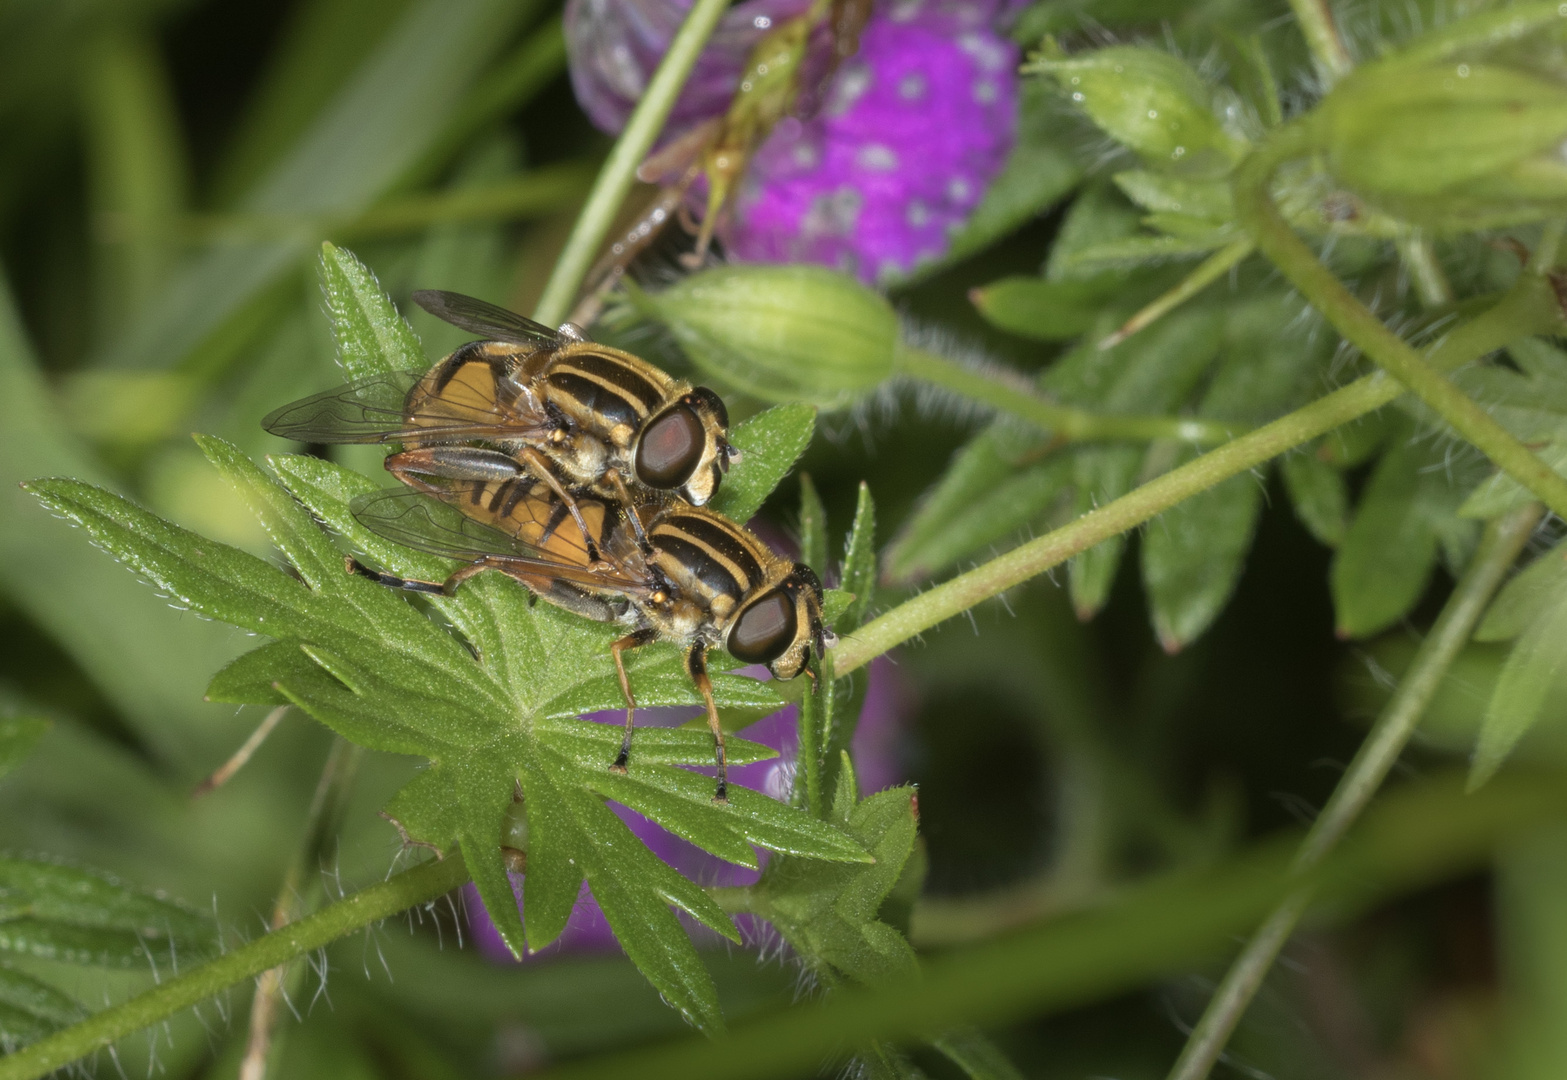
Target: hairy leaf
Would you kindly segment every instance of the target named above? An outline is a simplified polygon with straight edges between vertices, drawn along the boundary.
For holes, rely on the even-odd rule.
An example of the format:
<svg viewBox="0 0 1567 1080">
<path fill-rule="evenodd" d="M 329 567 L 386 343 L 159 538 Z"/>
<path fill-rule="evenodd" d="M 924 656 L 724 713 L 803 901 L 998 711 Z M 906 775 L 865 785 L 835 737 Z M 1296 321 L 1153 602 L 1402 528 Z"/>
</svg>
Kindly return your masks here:
<svg viewBox="0 0 1567 1080">
<path fill-rule="evenodd" d="M 1318 540 L 1330 547 L 1336 547 L 1342 542 L 1348 527 L 1348 487 L 1342 473 L 1315 454 L 1308 452 L 1288 453 L 1279 459 L 1280 473 L 1297 517 Z"/>
<path fill-rule="evenodd" d="M 323 295 L 336 340 L 338 361 L 348 378 L 354 380 L 401 371 L 422 371 L 429 365 L 417 338 L 405 320 L 383 299 L 384 294 L 373 273 L 351 252 L 328 243 L 323 243 L 318 266 Z"/>
<path fill-rule="evenodd" d="M 131 968 L 151 966 L 154 971 L 171 972 L 177 965 L 193 963 L 216 953 L 219 942 L 210 918 L 171 900 L 137 891 L 110 875 L 51 862 L 0 856 L 0 951 L 15 952 L 68 963 Z"/>
<path fill-rule="evenodd" d="M 805 404 L 786 404 L 773 407 L 734 427 L 729 441 L 743 454 L 741 460 L 731 468 L 712 504 L 714 510 L 742 523 L 756 514 L 768 495 L 789 472 L 809 444 L 814 431 L 816 409 Z"/>
<path fill-rule="evenodd" d="M 1495 597 L 1474 634 L 1475 640 L 1485 642 L 1506 641 L 1516 638 L 1545 613 L 1567 586 L 1567 546 L 1559 544 L 1511 579 Z"/>
</svg>

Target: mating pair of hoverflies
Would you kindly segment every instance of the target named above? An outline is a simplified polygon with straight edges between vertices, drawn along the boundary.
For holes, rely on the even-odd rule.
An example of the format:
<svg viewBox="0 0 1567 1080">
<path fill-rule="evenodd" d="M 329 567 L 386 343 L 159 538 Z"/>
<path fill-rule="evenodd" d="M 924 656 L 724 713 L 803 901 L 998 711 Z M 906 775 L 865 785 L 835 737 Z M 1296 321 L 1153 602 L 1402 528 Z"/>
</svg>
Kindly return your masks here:
<svg viewBox="0 0 1567 1080">
<path fill-rule="evenodd" d="M 349 570 L 395 588 L 449 595 L 467 578 L 489 568 L 516 579 L 541 598 L 593 620 L 624 625 L 629 631 L 610 646 L 627 709 L 624 739 L 611 769 L 624 772 L 629 759 L 636 704 L 621 654 L 659 640 L 683 647 L 686 670 L 704 700 L 715 743 L 718 802 L 727 795 L 724 743 L 706 665 L 707 650 L 721 646 L 742 662 L 766 664 L 777 678 L 793 679 L 832 641 L 822 624 L 822 586 L 809 566 L 781 559 L 745 527 L 706 508 L 739 452 L 728 442 L 728 411 L 714 392 L 680 381 L 632 354 L 590 341 L 571 323 L 555 331 L 504 309 L 457 293 L 426 290 L 412 294 L 421 308 L 483 339 L 465 344 L 426 372 L 371 377 L 292 403 L 266 416 L 262 426 L 276 435 L 306 443 L 400 444 L 384 466 L 406 486 L 356 499 L 350 509 L 361 524 L 384 539 L 466 563 L 443 582 L 412 580 L 373 570 L 349 558 Z M 457 517 L 432 513 L 431 497 L 460 511 Z"/>
</svg>

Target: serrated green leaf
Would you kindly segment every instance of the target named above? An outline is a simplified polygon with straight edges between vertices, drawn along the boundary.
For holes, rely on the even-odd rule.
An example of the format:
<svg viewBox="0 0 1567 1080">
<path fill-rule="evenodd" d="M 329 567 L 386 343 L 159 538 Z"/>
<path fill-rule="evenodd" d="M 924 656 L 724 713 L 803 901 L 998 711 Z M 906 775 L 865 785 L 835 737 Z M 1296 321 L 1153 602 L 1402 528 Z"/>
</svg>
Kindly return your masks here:
<svg viewBox="0 0 1567 1080">
<path fill-rule="evenodd" d="M 1330 547 L 1337 547 L 1342 541 L 1348 527 L 1348 487 L 1342 473 L 1310 451 L 1289 453 L 1279 459 L 1281 475 L 1297 517 L 1318 540 Z"/>
<path fill-rule="evenodd" d="M 1485 520 L 1500 516 L 1534 499 L 1534 495 L 1505 472 L 1497 471 L 1492 477 L 1477 487 L 1461 506 L 1459 513 L 1466 518 Z M 1549 467 L 1559 473 L 1567 474 L 1567 441 L 1552 441 L 1534 450 L 1536 456 Z"/>
<path fill-rule="evenodd" d="M 1138 232 L 1140 213 L 1110 182 L 1101 180 L 1085 186 L 1068 210 L 1051 247 L 1045 275 L 1051 281 L 1088 276 L 1075 270 L 1074 258 L 1078 252 L 1092 246 L 1134 235 Z"/>
<path fill-rule="evenodd" d="M 805 404 L 793 403 L 774 406 L 735 427 L 729 441 L 742 452 L 742 459 L 731 468 L 712 504 L 715 511 L 743 523 L 756 514 L 767 497 L 792 468 L 809 444 L 814 433 L 816 408 Z"/>
<path fill-rule="evenodd" d="M 1210 227 L 1230 221 L 1234 215 L 1228 182 L 1224 180 L 1210 180 L 1138 170 L 1116 173 L 1112 178 L 1118 188 L 1131 200 L 1146 211 L 1157 213 L 1180 213 L 1207 221 Z"/>
<path fill-rule="evenodd" d="M 1193 259 L 1224 247 L 1238 238 L 1233 230 L 1212 228 L 1200 219 L 1191 219 L 1194 228 L 1176 228 L 1185 220 L 1166 215 L 1150 216 L 1150 223 L 1169 228 L 1173 234 L 1132 236 L 1083 247 L 1061 262 L 1061 273 L 1073 277 L 1093 276 L 1111 270 L 1157 265 L 1176 260 Z"/>
<path fill-rule="evenodd" d="M 840 578 L 841 590 L 850 594 L 852 599 L 846 611 L 826 623 L 841 633 L 851 633 L 866 621 L 874 604 L 877 575 L 875 505 L 868 485 L 862 481 L 859 487 L 854 518 L 846 541 Z"/>
<path fill-rule="evenodd" d="M 401 371 L 423 371 L 429 364 L 415 333 L 398 312 L 372 273 L 351 251 L 323 242 L 318 268 L 325 304 L 333 326 L 339 363 L 351 381 Z"/>
<path fill-rule="evenodd" d="M 1567 659 L 1567 584 L 1558 582 L 1548 601 L 1518 639 L 1503 666 L 1480 729 L 1469 779 L 1469 790 L 1474 790 L 1490 780 L 1526 733 L 1540 718 L 1541 710 Z"/>
<path fill-rule="evenodd" d="M 825 626 L 832 627 L 855 602 L 856 598 L 854 594 L 845 589 L 835 588 L 826 588 L 823 595 L 822 612 L 823 621 Z"/>
<path fill-rule="evenodd" d="M 0 964 L 0 1054 L 8 1054 L 55 1031 L 86 1018 L 87 1012 L 77 1001 L 55 988 L 4 964 Z"/>
<path fill-rule="evenodd" d="M 130 968 L 150 965 L 156 970 L 169 971 L 176 963 L 187 963 L 216 953 L 219 939 L 209 918 L 174 901 L 136 891 L 110 875 L 40 860 L 0 857 L 0 949 L 68 963 Z"/>
<path fill-rule="evenodd" d="M 830 978 L 842 977 L 865 985 L 914 974 L 917 964 L 914 953 L 900 932 L 876 918 L 883 902 L 895 886 L 916 843 L 917 827 L 910 788 L 892 788 L 853 806 L 844 824 L 876 859 L 874 865 L 862 866 L 823 863 L 781 858 L 772 861 L 753 890 L 755 912 L 769 920 L 809 965 Z M 852 775 L 845 770 L 840 774 L 840 790 L 852 789 Z M 835 808 L 846 806 L 847 800 L 835 800 Z"/>
<path fill-rule="evenodd" d="M 30 754 L 38 742 L 53 724 L 48 720 L 36 717 L 15 716 L 0 718 L 0 779 L 12 771 Z"/>
<path fill-rule="evenodd" d="M 1516 638 L 1545 613 L 1567 586 L 1567 545 L 1559 544 L 1508 581 L 1492 602 L 1474 633 L 1474 640 L 1482 642 L 1508 641 Z"/>
</svg>

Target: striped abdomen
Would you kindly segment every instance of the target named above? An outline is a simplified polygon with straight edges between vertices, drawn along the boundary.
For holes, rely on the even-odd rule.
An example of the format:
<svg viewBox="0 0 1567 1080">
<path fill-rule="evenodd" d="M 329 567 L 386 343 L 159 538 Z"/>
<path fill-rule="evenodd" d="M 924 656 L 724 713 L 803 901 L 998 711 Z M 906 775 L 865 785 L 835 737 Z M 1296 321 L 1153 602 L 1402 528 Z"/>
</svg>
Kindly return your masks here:
<svg viewBox="0 0 1567 1080">
<path fill-rule="evenodd" d="M 626 447 L 647 418 L 675 393 L 676 382 L 657 368 L 631 355 L 596 344 L 582 344 L 559 350 L 546 368 L 543 379 L 550 402 L 568 415 L 575 423 L 621 447 Z"/>
<path fill-rule="evenodd" d="M 719 609 L 728 611 L 743 598 L 787 571 L 761 541 L 741 526 L 718 515 L 695 508 L 679 508 L 661 513 L 647 533 L 655 553 L 653 562 L 664 575 L 710 611 L 717 600 Z"/>
</svg>

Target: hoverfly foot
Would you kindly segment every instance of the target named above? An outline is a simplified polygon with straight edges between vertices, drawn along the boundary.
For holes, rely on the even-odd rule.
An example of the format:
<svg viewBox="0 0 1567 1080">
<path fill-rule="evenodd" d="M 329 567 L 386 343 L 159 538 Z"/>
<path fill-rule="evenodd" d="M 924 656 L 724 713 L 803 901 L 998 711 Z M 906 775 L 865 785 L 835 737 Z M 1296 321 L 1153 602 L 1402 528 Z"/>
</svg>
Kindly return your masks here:
<svg viewBox="0 0 1567 1080">
<path fill-rule="evenodd" d="M 627 749 L 623 747 L 612 764 L 608 767 L 610 772 L 620 775 L 626 775 L 628 771 L 627 766 L 629 755 Z"/>
<path fill-rule="evenodd" d="M 713 797 L 712 802 L 719 805 L 729 805 L 729 801 L 727 795 L 727 784 L 721 782 Z"/>
</svg>

